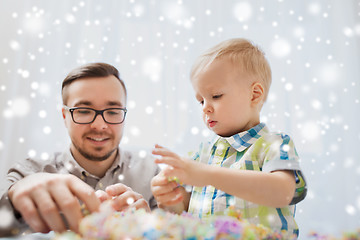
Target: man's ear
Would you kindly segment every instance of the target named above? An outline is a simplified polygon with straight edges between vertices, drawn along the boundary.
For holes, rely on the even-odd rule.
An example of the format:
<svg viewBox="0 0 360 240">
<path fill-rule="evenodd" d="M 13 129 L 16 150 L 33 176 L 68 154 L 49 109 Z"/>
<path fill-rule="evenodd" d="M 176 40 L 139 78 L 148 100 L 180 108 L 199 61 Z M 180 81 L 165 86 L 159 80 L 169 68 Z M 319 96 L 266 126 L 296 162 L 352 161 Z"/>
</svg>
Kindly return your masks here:
<svg viewBox="0 0 360 240">
<path fill-rule="evenodd" d="M 262 84 L 258 82 L 256 82 L 252 84 L 252 100 L 251 98 L 252 103 L 256 104 L 261 103 L 263 103 L 264 97 L 264 89 Z"/>
<path fill-rule="evenodd" d="M 65 110 L 63 106 L 62 109 L 62 115 L 64 120 L 66 118 L 65 114 Z"/>
<path fill-rule="evenodd" d="M 64 122 L 66 128 L 67 126 L 67 124 L 65 120 L 66 120 L 66 118 L 65 111 L 66 111 L 64 107 L 62 107 L 62 115 Z"/>
</svg>

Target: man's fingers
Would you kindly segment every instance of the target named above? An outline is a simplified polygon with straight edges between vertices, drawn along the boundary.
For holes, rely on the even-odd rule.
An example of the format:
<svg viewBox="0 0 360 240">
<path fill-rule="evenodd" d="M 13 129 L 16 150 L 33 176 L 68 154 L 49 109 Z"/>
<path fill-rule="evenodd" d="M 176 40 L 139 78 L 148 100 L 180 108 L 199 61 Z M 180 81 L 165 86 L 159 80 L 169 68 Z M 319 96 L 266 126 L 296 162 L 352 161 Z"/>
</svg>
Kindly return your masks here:
<svg viewBox="0 0 360 240">
<path fill-rule="evenodd" d="M 22 216 L 25 221 L 30 227 L 32 229 L 36 232 L 39 232 L 46 233 L 50 231 L 49 227 L 48 227 L 39 214 L 35 204 L 34 205 L 33 200 L 27 197 L 23 197 L 20 202 L 14 201 L 13 200 L 14 207 L 20 212 Z"/>
<path fill-rule="evenodd" d="M 59 210 L 55 201 L 52 197 L 47 191 L 43 191 L 43 189 L 41 189 L 41 190 L 33 192 L 32 196 L 34 201 L 38 208 L 39 213 L 40 212 L 41 216 L 48 226 L 51 229 L 57 232 L 62 232 L 66 230 L 65 224 L 64 223 L 60 215 Z"/>
<path fill-rule="evenodd" d="M 37 173 L 26 177 L 13 185 L 9 191 L 9 197 L 15 207 L 22 215 L 24 219 L 33 230 L 37 232 L 47 232 L 51 230 L 61 232 L 66 230 L 65 223 L 61 215 L 63 213 L 71 230 L 77 231 L 79 222 L 82 217 L 79 201 L 80 200 L 84 203 L 87 209 L 91 212 L 97 211 L 100 205 L 100 201 L 95 194 L 95 191 L 88 185 L 75 176 L 71 175 L 41 173 Z"/>
<path fill-rule="evenodd" d="M 142 197 L 141 195 L 135 192 L 132 191 L 128 191 L 120 195 L 113 199 L 113 205 L 114 209 L 118 211 L 122 211 L 129 207 L 131 205 Z"/>
<path fill-rule="evenodd" d="M 83 216 L 82 217 L 81 209 L 79 201 L 73 194 L 66 186 L 67 185 L 54 185 L 50 190 L 53 199 L 55 200 L 58 207 L 65 217 L 70 229 L 75 232 L 78 232 L 79 223 Z"/>
<path fill-rule="evenodd" d="M 96 197 L 97 196 L 101 203 L 107 200 L 111 199 L 111 198 L 105 191 L 101 190 L 97 190 L 95 193 Z"/>
<path fill-rule="evenodd" d="M 143 208 L 144 209 L 148 212 L 150 212 L 151 211 L 149 206 L 147 202 L 144 198 L 141 198 L 139 199 L 132 204 L 131 207 L 135 207 L 135 209 L 139 209 Z"/>
<path fill-rule="evenodd" d="M 148 211 L 150 211 L 150 209 L 146 200 L 144 200 L 142 195 L 136 192 L 135 192 L 130 188 L 123 184 L 119 183 L 107 187 L 105 190 L 108 195 L 113 197 L 112 202 L 113 208 L 117 211 L 123 211 L 127 209 L 129 207 L 135 207 L 136 209 L 140 208 L 144 208 Z"/>
<path fill-rule="evenodd" d="M 71 175 L 69 175 L 68 184 L 70 190 L 74 195 L 76 197 L 82 201 L 86 206 L 88 210 L 92 213 L 98 211 L 100 206 L 100 201 L 97 197 L 94 190 L 88 185 L 76 177 Z"/>
<path fill-rule="evenodd" d="M 108 195 L 113 196 L 118 196 L 126 192 L 127 191 L 131 190 L 131 188 L 130 188 L 125 185 L 121 183 L 116 183 L 118 184 L 111 185 L 106 188 L 105 191 Z"/>
</svg>

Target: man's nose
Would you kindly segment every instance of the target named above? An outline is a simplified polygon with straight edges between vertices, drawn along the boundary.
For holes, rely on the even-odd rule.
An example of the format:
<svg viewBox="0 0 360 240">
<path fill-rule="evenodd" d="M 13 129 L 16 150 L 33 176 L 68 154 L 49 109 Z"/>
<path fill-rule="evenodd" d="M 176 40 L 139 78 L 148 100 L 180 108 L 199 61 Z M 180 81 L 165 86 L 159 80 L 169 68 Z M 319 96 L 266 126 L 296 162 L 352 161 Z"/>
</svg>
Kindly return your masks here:
<svg viewBox="0 0 360 240">
<path fill-rule="evenodd" d="M 104 119 L 103 120 L 103 116 L 100 114 L 98 114 L 95 118 L 93 122 L 92 121 L 91 126 L 92 128 L 101 129 L 106 129 L 108 126 Z"/>
</svg>

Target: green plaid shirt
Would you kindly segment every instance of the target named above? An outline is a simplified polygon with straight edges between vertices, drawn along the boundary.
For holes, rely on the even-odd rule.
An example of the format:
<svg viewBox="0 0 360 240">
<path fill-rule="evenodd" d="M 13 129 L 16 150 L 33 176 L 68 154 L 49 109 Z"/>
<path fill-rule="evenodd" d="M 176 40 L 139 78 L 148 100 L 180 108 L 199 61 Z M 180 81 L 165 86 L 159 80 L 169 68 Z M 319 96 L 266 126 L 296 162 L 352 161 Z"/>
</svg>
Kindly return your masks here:
<svg viewBox="0 0 360 240">
<path fill-rule="evenodd" d="M 226 138 L 218 136 L 211 142 L 202 143 L 199 150 L 194 156 L 194 160 L 211 165 L 235 169 L 269 172 L 280 170 L 292 170 L 296 181 L 296 190 L 290 205 L 282 208 L 276 208 L 259 205 L 228 194 L 212 186 L 198 187 L 193 187 L 188 212 L 203 218 L 209 217 L 211 215 L 224 213 L 225 209 L 232 205 L 242 212 L 242 217 L 251 223 L 256 224 L 261 224 L 276 230 L 285 230 L 298 235 L 298 227 L 294 219 L 295 211 L 295 204 L 299 202 L 305 198 L 307 189 L 305 180 L 301 172 L 298 155 L 293 142 L 288 135 L 280 133 L 270 133 L 264 123 L 261 123 L 247 131 Z"/>
</svg>

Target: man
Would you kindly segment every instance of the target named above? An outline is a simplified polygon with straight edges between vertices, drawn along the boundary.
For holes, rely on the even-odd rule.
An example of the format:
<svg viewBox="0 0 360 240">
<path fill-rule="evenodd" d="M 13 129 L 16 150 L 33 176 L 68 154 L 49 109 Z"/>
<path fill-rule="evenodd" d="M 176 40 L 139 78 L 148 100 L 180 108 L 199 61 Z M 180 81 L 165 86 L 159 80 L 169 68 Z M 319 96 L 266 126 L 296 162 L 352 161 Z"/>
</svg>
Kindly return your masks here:
<svg viewBox="0 0 360 240">
<path fill-rule="evenodd" d="M 83 214 L 81 210 L 81 202 L 91 212 L 97 211 L 101 202 L 107 199 L 112 199 L 113 208 L 120 211 L 130 207 L 150 209 L 157 206 L 150 190 L 150 179 L 159 172 L 151 156 L 141 159 L 137 153 L 120 150 L 119 145 L 123 134 L 124 122 L 126 114 L 126 88 L 116 68 L 108 64 L 102 63 L 93 63 L 85 65 L 73 70 L 64 80 L 62 86 L 62 98 L 63 102 L 62 115 L 71 140 L 70 150 L 60 153 L 56 153 L 48 161 L 27 159 L 19 163 L 9 170 L 7 177 L 8 183 L 8 191 L 3 194 L 0 204 L 0 215 L 12 217 L 0 225 L 0 236 L 14 235 L 29 227 L 35 232 L 64 231 L 68 228 L 76 232 Z"/>
</svg>

